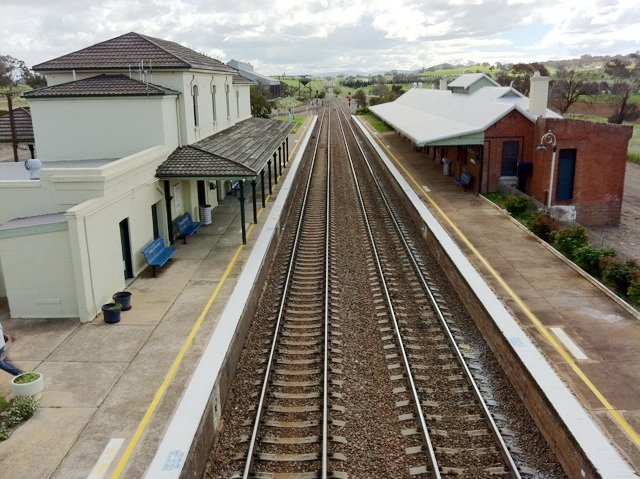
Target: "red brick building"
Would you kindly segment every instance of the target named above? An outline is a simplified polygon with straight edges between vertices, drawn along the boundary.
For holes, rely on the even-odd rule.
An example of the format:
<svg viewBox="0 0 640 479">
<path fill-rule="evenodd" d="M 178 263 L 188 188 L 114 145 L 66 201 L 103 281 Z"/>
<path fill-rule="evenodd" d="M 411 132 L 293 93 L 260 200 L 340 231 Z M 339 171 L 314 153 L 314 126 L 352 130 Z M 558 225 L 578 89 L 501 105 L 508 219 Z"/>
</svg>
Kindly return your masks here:
<svg viewBox="0 0 640 479">
<path fill-rule="evenodd" d="M 478 194 L 497 191 L 501 184 L 513 186 L 545 205 L 548 200 L 553 145 L 546 143 L 547 151 L 537 150 L 543 135 L 550 130 L 556 138 L 556 153 L 551 203 L 552 213 L 566 217 L 588 226 L 617 224 L 620 217 L 628 143 L 632 133 L 632 127 L 565 119 L 547 108 L 548 78 L 536 76 L 532 78 L 531 98 L 526 98 L 511 87 L 501 87 L 484 74 L 463 75 L 447 86 L 447 90 L 412 89 L 394 102 L 370 107 L 373 112 L 424 151 L 427 160 L 450 164 L 442 170 L 456 177 L 465 170 L 472 178 L 470 189 Z"/>
</svg>

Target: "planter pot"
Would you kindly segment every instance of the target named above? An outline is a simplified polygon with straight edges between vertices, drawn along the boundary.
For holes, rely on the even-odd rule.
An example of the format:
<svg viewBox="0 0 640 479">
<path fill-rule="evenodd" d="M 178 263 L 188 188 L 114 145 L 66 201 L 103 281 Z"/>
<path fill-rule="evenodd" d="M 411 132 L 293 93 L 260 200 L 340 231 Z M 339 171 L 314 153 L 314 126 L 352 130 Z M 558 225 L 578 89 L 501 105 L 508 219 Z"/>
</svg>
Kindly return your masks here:
<svg viewBox="0 0 640 479">
<path fill-rule="evenodd" d="M 23 375 L 15 376 L 12 380 L 12 391 L 14 396 L 33 396 L 37 395 L 41 393 L 44 387 L 43 374 L 38 372 L 39 378 L 34 381 L 20 384 L 15 382 L 16 379 Z"/>
<path fill-rule="evenodd" d="M 131 309 L 131 299 L 132 293 L 124 291 L 126 292 L 118 292 L 113 295 L 113 299 L 115 303 L 120 303 L 122 306 L 121 311 L 127 311 Z"/>
<path fill-rule="evenodd" d="M 109 303 L 102 306 L 103 316 L 105 322 L 111 324 L 120 322 L 120 315 L 122 307 L 121 303 Z"/>
</svg>

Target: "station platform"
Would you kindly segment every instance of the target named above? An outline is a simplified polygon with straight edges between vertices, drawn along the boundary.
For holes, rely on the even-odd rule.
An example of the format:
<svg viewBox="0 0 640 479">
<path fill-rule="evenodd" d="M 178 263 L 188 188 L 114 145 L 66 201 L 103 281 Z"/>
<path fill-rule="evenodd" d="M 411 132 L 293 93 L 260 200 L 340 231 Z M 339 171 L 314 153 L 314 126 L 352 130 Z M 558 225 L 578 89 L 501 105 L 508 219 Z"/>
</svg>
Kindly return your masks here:
<svg viewBox="0 0 640 479">
<path fill-rule="evenodd" d="M 126 288 L 132 293 L 132 309 L 122 313 L 120 323 L 113 325 L 104 323 L 100 315 L 90 323 L 82 324 L 76 319 L 10 319 L 6 300 L 0 302 L 0 319 L 5 331 L 17 338 L 7 346 L 8 355 L 21 369 L 41 371 L 44 375 L 45 387 L 37 414 L 25 423 L 14 429 L 10 439 L 0 443 L 0 476 L 15 479 L 53 478 L 60 479 L 100 479 L 110 477 L 141 478 L 155 453 L 162 435 L 231 294 L 289 170 L 288 164 L 266 203 L 266 208 L 258 210 L 258 224 L 252 224 L 251 201 L 247 199 L 247 245 L 241 244 L 239 199 L 230 194 L 213 212 L 213 224 L 203 227 L 184 244 L 176 240 L 177 253 L 153 278 L 149 267 Z M 296 155 L 300 141 L 312 121 L 308 116 L 299 130 L 289 136 L 290 159 Z M 11 391 L 9 374 L 0 372 L 0 392 L 6 396 Z"/>
<path fill-rule="evenodd" d="M 640 471 L 640 345 L 640 314 L 622 303 L 612 294 L 607 294 L 596 282 L 580 272 L 551 248 L 486 199 L 464 190 L 453 182 L 453 177 L 443 175 L 442 167 L 427 159 L 424 154 L 414 150 L 410 142 L 394 132 L 378 133 L 364 120 L 366 127 L 427 207 L 436 217 L 541 351 L 555 370 L 613 444 L 636 472 Z"/>
</svg>

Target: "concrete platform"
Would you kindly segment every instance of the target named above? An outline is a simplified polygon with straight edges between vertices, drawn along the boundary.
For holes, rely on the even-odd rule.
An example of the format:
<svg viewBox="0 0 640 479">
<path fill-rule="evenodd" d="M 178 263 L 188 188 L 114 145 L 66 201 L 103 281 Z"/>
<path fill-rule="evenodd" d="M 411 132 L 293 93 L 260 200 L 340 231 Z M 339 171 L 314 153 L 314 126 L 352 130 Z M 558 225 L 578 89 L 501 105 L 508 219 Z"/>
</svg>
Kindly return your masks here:
<svg viewBox="0 0 640 479">
<path fill-rule="evenodd" d="M 485 199 L 454 185 L 452 177 L 443 176 L 441 166 L 434 164 L 419 152 L 414 151 L 409 142 L 393 132 L 377 133 L 367 124 L 368 129 L 430 211 L 436 217 L 501 300 L 596 423 L 636 472 L 640 471 L 640 353 L 640 315 L 605 292 L 514 221 Z"/>
<path fill-rule="evenodd" d="M 126 288 L 132 293 L 132 310 L 122 313 L 122 321 L 115 325 L 104 324 L 100 316 L 87 325 L 73 319 L 45 320 L 9 319 L 6 301 L 0 303 L 0 319 L 6 332 L 13 334 L 17 341 L 8 345 L 8 355 L 23 369 L 34 369 L 44 373 L 45 387 L 38 413 L 25 424 L 15 429 L 9 440 L 0 443 L 0 476 L 16 479 L 53 478 L 67 479 L 112 477 L 115 471 L 128 478 L 141 477 L 155 453 L 162 434 L 188 382 L 243 268 L 288 172 L 287 166 L 265 208 L 259 210 L 258 224 L 249 226 L 247 246 L 241 244 L 238 200 L 230 195 L 213 212 L 213 224 L 202 228 L 184 244 L 176 242 L 178 250 L 172 260 L 159 270 L 155 279 L 148 269 Z M 310 122 L 309 118 L 297 134 L 290 136 L 291 158 L 296 154 L 298 142 Z M 0 377 L 0 393 L 10 394 L 10 375 L 2 373 Z M 246 203 L 249 213 L 251 201 Z"/>
</svg>

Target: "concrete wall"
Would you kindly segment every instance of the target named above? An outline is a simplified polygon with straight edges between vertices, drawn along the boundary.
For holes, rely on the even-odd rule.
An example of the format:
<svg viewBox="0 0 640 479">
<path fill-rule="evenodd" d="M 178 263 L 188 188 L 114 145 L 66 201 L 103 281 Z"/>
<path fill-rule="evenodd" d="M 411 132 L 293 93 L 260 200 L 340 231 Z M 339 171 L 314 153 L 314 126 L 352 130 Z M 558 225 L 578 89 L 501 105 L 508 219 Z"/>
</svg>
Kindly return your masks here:
<svg viewBox="0 0 640 479">
<path fill-rule="evenodd" d="M 50 161 L 99 159 L 119 158 L 156 145 L 177 146 L 175 95 L 166 97 L 143 97 L 39 99 L 30 101 L 36 145 L 39 158 L 45 162 Z"/>
<path fill-rule="evenodd" d="M 0 257 L 5 271 L 11 271 L 4 278 L 11 316 L 23 318 L 57 318 L 78 316 L 78 309 L 68 231 L 64 230 L 23 236 L 16 236 L 0 240 Z"/>
<path fill-rule="evenodd" d="M 157 166 L 166 159 L 167 149 L 151 149 L 144 153 L 112 163 L 102 169 L 106 180 L 106 194 L 102 197 L 91 199 L 68 210 L 65 215 L 68 221 L 75 283 L 78 294 L 78 315 L 83 322 L 93 319 L 103 304 L 107 302 L 115 292 L 124 289 L 125 285 L 119 224 L 123 220 L 128 218 L 132 261 L 134 275 L 139 274 L 147 265 L 141 249 L 153 240 L 152 205 L 158 204 L 158 218 L 161 235 L 167 237 L 166 215 L 161 186 L 154 176 Z"/>
</svg>

